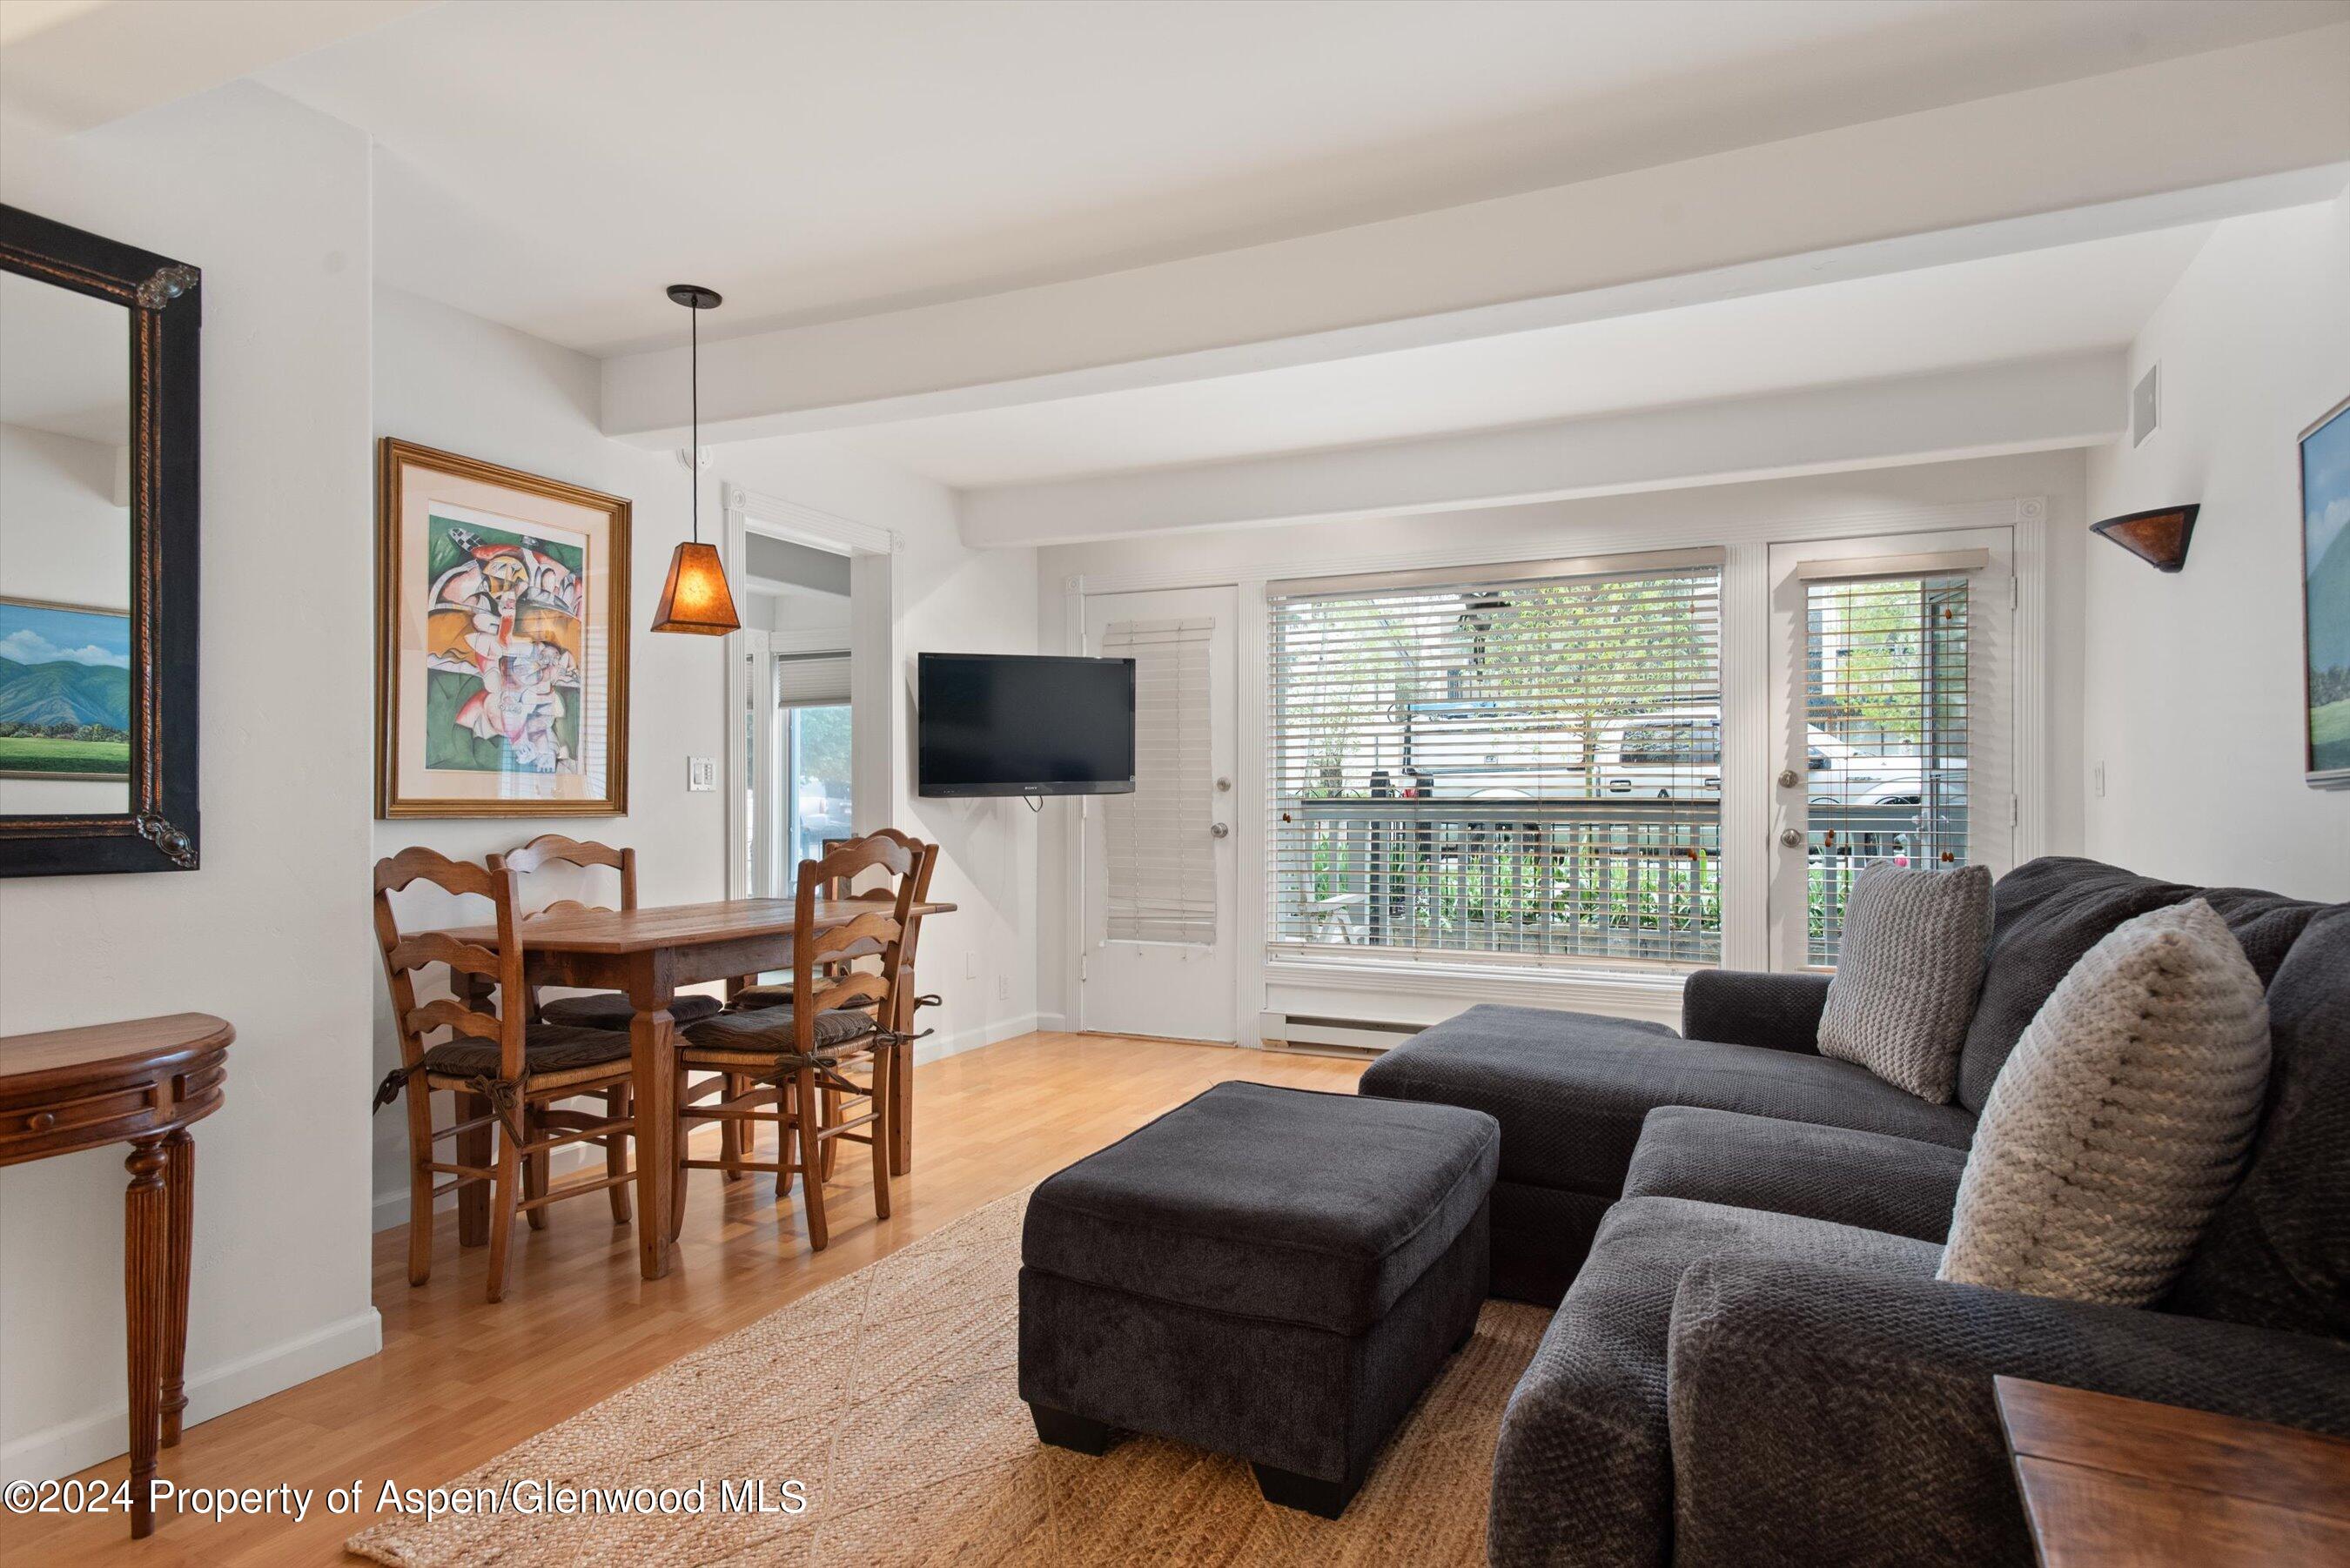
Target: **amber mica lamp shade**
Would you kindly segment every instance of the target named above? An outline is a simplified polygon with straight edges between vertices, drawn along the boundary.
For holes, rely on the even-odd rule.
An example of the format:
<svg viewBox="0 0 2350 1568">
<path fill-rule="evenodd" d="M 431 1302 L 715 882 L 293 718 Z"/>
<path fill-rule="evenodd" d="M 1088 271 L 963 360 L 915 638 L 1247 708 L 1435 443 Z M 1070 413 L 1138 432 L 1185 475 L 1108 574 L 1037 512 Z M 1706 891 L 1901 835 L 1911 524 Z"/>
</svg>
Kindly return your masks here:
<svg viewBox="0 0 2350 1568">
<path fill-rule="evenodd" d="M 739 629 L 741 624 L 715 545 L 682 542 L 676 547 L 657 609 L 653 631 L 713 635 L 723 635 Z"/>
<path fill-rule="evenodd" d="M 2092 531 L 2107 538 L 2166 573 L 2181 571 L 2200 504 L 2154 509 L 2105 520 L 2092 525 Z"/>
</svg>

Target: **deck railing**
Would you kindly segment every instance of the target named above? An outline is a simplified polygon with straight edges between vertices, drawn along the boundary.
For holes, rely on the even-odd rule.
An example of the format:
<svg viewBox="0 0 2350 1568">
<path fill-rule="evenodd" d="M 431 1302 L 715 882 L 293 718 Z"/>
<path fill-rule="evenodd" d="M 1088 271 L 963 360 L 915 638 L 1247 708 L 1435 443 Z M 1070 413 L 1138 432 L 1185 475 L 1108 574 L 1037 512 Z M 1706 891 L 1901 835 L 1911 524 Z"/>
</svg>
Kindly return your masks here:
<svg viewBox="0 0 2350 1568">
<path fill-rule="evenodd" d="M 1275 804 L 1271 921 L 1274 942 L 1423 952 L 1709 964 L 1721 961 L 1720 812 L 1712 800 L 1594 798 L 1481 800 L 1357 797 L 1291 800 Z M 1852 877 L 1869 857 L 1923 855 L 1917 806 L 1815 807 L 1811 807 L 1810 918 L 1814 949 L 1840 929 L 1842 903 Z"/>
</svg>

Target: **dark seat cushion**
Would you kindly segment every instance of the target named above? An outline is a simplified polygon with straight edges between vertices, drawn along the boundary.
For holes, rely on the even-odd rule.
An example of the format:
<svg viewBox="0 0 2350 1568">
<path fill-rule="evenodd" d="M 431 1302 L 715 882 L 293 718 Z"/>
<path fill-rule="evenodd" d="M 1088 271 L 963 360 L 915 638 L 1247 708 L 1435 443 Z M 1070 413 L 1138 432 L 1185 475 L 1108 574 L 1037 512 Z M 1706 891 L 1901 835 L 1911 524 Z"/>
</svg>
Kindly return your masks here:
<svg viewBox="0 0 2350 1568">
<path fill-rule="evenodd" d="M 743 1012 L 723 1012 L 684 1030 L 688 1050 L 773 1056 L 794 1055 L 797 1054 L 796 1018 L 792 1007 L 784 1006 Z M 852 1046 L 878 1031 L 874 1018 L 868 1013 L 847 1010 L 819 1012 L 813 1023 L 814 1044 L 818 1054 Z"/>
<path fill-rule="evenodd" d="M 626 1031 L 631 1027 L 636 1010 L 626 995 L 619 992 L 597 992 L 549 1000 L 541 1003 L 540 1018 L 550 1024 Z M 718 999 L 699 992 L 677 996 L 669 1009 L 674 1024 L 681 1027 L 714 1016 L 725 1004 Z"/>
<path fill-rule="evenodd" d="M 1716 1110 L 1668 1106 L 1648 1113 L 1626 1178 L 1623 1195 L 1679 1198 L 1814 1219 L 1939 1243 L 1945 1241 L 1968 1150 L 1887 1134 L 1805 1124 Z"/>
<path fill-rule="evenodd" d="M 525 1071 L 533 1077 L 629 1062 L 631 1044 L 627 1036 L 610 1031 L 541 1023 L 529 1028 L 525 1035 Z M 422 1057 L 423 1069 L 432 1075 L 463 1078 L 497 1076 L 501 1058 L 498 1042 L 472 1036 L 461 1036 L 427 1049 Z"/>
<path fill-rule="evenodd" d="M 2272 1063 L 2265 1116 L 2244 1179 L 2213 1218 L 2167 1305 L 2177 1311 L 2350 1341 L 2350 904 L 2325 907 L 2306 925 L 2269 986 Z"/>
<path fill-rule="evenodd" d="M 2028 862 L 1999 880 L 1994 890 L 1993 930 L 1985 979 L 1960 1055 L 1958 1104 L 1979 1115 L 1995 1078 L 2026 1027 L 2064 976 L 2104 937 L 2127 919 L 2200 896 L 2210 901 L 2237 938 L 2264 987 L 2272 981 L 2303 929 L 2324 906 L 2250 888 L 2203 888 L 2146 877 L 2100 862 L 2078 857 L 2049 857 Z"/>
<path fill-rule="evenodd" d="M 1045 1180 L 1034 1192 L 1025 1217 L 1022 1259 L 1026 1267 L 1096 1286 L 1242 1316 L 1306 1324 L 1353 1336 L 1376 1325 L 1482 1210 L 1494 1177 L 1499 1130 L 1490 1116 L 1450 1106 L 1405 1104 L 1244 1083 L 1222 1083 L 1118 1142 Z"/>
<path fill-rule="evenodd" d="M 1462 1106 L 1487 1112 L 1501 1122 L 1501 1179 L 1610 1197 L 1618 1194 L 1645 1117 L 1659 1106 L 1690 1106 L 1890 1134 L 1963 1148 L 1970 1140 L 1975 1116 L 1957 1106 L 1931 1105 L 1850 1064 L 1802 1054 L 1682 1039 L 1663 1025 L 1540 1009 L 1479 1005 L 1413 1037 L 1371 1064 L 1359 1082 L 1365 1096 Z"/>
<path fill-rule="evenodd" d="M 1663 1563 L 1672 1555 L 1672 1463 L 1668 1402 L 1668 1354 L 1676 1290 L 1685 1272 L 1700 1258 L 1722 1256 L 1813 1262 L 1908 1279 L 1932 1279 L 1942 1250 L 1926 1242 L 1823 1221 L 1653 1196 L 1619 1201 L 1608 1211 L 1582 1268 L 1511 1397 L 1494 1456 L 1489 1561 L 1495 1563 Z"/>
</svg>

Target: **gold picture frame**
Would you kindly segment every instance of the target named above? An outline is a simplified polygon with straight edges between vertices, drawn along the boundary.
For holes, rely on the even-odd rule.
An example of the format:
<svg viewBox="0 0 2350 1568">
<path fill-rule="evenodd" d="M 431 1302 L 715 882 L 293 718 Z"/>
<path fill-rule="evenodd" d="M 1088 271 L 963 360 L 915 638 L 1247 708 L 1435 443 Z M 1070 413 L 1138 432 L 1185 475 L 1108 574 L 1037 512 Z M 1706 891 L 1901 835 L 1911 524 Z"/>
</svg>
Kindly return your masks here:
<svg viewBox="0 0 2350 1568">
<path fill-rule="evenodd" d="M 377 815 L 380 818 L 612 816 L 628 811 L 630 500 L 386 436 L 378 448 Z"/>
</svg>

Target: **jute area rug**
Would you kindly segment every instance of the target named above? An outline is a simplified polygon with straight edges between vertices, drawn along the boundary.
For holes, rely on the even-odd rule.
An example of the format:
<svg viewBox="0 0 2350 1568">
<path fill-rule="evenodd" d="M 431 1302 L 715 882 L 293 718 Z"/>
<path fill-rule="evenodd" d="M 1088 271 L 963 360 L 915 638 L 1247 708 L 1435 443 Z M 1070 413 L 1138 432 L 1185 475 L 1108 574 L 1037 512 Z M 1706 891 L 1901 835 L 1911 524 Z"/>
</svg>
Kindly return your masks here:
<svg viewBox="0 0 2350 1568">
<path fill-rule="evenodd" d="M 1097 1459 L 1040 1445 L 1016 1390 L 1016 1287 L 1024 1192 L 1001 1199 L 720 1340 L 494 1459 L 451 1486 L 528 1498 L 534 1487 L 706 1489 L 702 1511 L 551 1514 L 509 1507 L 494 1513 L 390 1518 L 348 1541 L 351 1552 L 405 1568 L 461 1564 L 778 1564 L 796 1568 L 858 1564 L 1482 1564 L 1492 1456 L 1507 1395 L 1530 1358 L 1549 1314 L 1531 1305 L 1490 1302 L 1470 1345 L 1446 1366 L 1340 1521 L 1329 1521 L 1263 1503 L 1246 1464 L 1156 1438 L 1130 1438 Z M 806 1503 L 799 1513 L 722 1509 L 721 1483 L 761 1480 L 775 1509 L 795 1480 Z"/>
</svg>

